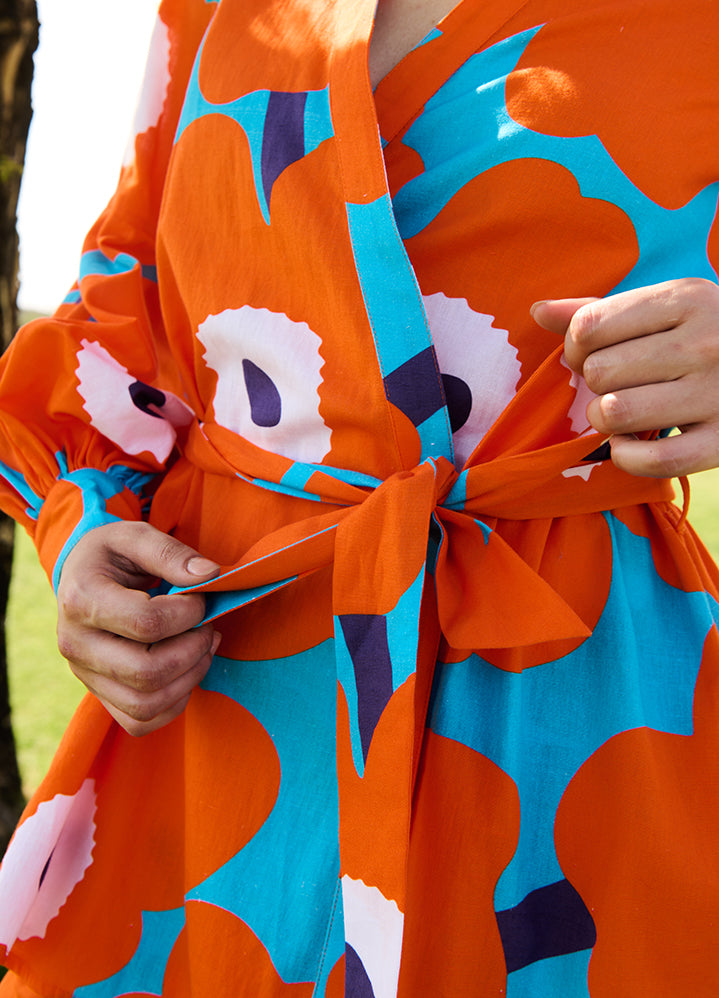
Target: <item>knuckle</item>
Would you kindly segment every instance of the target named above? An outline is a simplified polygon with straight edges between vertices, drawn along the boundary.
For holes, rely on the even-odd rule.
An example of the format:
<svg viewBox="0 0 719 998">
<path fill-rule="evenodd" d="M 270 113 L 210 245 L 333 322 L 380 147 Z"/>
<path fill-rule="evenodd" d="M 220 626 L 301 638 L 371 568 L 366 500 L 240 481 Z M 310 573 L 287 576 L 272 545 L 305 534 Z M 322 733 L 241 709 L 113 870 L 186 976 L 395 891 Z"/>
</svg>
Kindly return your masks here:
<svg viewBox="0 0 719 998">
<path fill-rule="evenodd" d="M 600 397 L 598 406 L 599 424 L 598 429 L 614 433 L 623 431 L 630 425 L 631 411 L 625 400 L 618 394 L 609 393 Z"/>
<path fill-rule="evenodd" d="M 139 738 L 149 733 L 152 729 L 147 722 L 139 721 L 127 717 L 126 719 L 123 719 L 122 726 L 128 735 L 134 738 Z"/>
<path fill-rule="evenodd" d="M 175 539 L 168 535 L 163 534 L 158 537 L 157 558 L 161 564 L 169 566 L 176 565 L 181 558 L 184 549 Z"/>
<path fill-rule="evenodd" d="M 606 388 L 607 366 L 599 352 L 593 352 L 586 359 L 583 366 L 583 376 L 588 387 L 596 394 L 600 394 Z"/>
<path fill-rule="evenodd" d="M 719 308 L 719 287 L 712 281 L 703 278 L 689 277 L 672 282 L 668 285 L 660 285 L 660 294 L 667 310 L 669 322 L 676 325 L 688 316 L 709 311 L 713 318 Z"/>
<path fill-rule="evenodd" d="M 579 349 L 588 349 L 594 339 L 599 322 L 599 314 L 595 303 L 589 303 L 579 308 L 572 318 L 569 331 L 571 339 Z"/>
<path fill-rule="evenodd" d="M 128 687 L 140 693 L 153 693 L 159 691 L 165 684 L 162 674 L 156 669 L 148 665 L 141 665 L 134 668 L 127 676 L 125 682 Z"/>
<path fill-rule="evenodd" d="M 695 366 L 704 373 L 719 365 L 719 327 L 713 326 L 692 338 L 691 349 Z"/>
<path fill-rule="evenodd" d="M 147 606 L 141 611 L 136 613 L 132 621 L 132 631 L 138 641 L 149 644 L 157 642 L 165 636 L 165 618 L 161 608 L 148 602 Z"/>
<path fill-rule="evenodd" d="M 133 707 L 131 711 L 124 710 L 121 723 L 125 730 L 133 737 L 142 737 L 169 723 L 183 712 L 190 698 L 189 693 L 173 704 L 162 703 L 151 708 Z"/>
<path fill-rule="evenodd" d="M 57 643 L 58 649 L 62 657 L 71 662 L 78 660 L 78 653 L 77 642 L 73 636 L 71 631 L 59 624 L 57 630 Z"/>
<path fill-rule="evenodd" d="M 58 613 L 59 617 L 72 621 L 86 621 L 92 614 L 87 595 L 82 586 L 74 582 L 61 582 L 57 594 Z"/>
<path fill-rule="evenodd" d="M 134 698 L 124 705 L 123 711 L 131 720 L 140 724 L 146 724 L 156 718 L 161 711 L 151 699 L 143 698 Z"/>
<path fill-rule="evenodd" d="M 680 281 L 677 286 L 675 294 L 688 294 L 692 301 L 700 305 L 706 303 L 711 303 L 716 304 L 719 293 L 719 289 L 715 283 L 704 278 L 692 277 L 687 277 Z"/>
<path fill-rule="evenodd" d="M 185 663 L 183 657 L 179 651 L 174 650 L 172 651 L 164 651 L 161 659 L 155 659 L 156 690 L 167 685 L 174 679 L 183 673 L 189 663 Z"/>
</svg>

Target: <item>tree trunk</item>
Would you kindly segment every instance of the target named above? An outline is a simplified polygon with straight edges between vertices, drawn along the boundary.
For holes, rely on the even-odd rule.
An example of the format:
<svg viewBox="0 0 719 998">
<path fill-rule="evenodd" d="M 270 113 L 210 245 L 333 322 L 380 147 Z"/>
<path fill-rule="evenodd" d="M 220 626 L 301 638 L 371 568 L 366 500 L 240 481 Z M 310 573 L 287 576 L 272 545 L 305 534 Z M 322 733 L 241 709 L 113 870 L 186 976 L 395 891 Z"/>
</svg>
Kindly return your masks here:
<svg viewBox="0 0 719 998">
<path fill-rule="evenodd" d="M 16 227 L 16 211 L 31 110 L 32 57 L 38 41 L 38 24 L 35 0 L 0 0 L 0 337 L 3 348 L 7 347 L 15 331 L 17 322 L 18 242 Z M 13 523 L 0 513 L 0 856 L 4 851 L 22 808 L 23 800 L 10 716 L 8 692 L 5 629 L 6 608 L 12 561 Z"/>
</svg>

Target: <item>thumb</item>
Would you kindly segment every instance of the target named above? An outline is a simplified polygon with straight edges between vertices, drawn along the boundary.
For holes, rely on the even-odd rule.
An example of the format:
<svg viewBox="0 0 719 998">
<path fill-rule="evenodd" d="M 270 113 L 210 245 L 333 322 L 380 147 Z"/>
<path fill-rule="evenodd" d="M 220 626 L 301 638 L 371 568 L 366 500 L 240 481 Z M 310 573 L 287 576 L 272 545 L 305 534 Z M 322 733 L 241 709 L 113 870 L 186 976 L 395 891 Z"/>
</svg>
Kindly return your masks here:
<svg viewBox="0 0 719 998">
<path fill-rule="evenodd" d="M 561 335 L 565 335 L 573 316 L 581 307 L 597 300 L 596 296 L 584 298 L 571 298 L 537 301 L 530 307 L 530 313 L 535 322 L 543 328 Z"/>
<path fill-rule="evenodd" d="M 130 577 L 154 577 L 162 579 L 175 586 L 189 586 L 208 579 L 220 572 L 220 565 L 204 557 L 188 545 L 144 522 L 124 522 L 106 525 L 95 529 L 106 532 L 101 539 L 116 569 Z"/>
</svg>

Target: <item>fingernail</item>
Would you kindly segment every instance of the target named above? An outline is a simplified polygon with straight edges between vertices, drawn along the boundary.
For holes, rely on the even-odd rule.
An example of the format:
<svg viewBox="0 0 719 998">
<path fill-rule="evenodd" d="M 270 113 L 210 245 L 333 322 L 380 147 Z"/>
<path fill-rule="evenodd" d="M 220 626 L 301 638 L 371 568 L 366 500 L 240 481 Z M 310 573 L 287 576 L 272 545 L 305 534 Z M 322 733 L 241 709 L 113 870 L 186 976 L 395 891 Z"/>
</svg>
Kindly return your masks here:
<svg viewBox="0 0 719 998">
<path fill-rule="evenodd" d="M 186 568 L 189 573 L 198 576 L 206 576 L 214 573 L 218 571 L 221 566 L 208 559 L 198 556 L 194 556 L 187 561 Z"/>
<path fill-rule="evenodd" d="M 533 303 L 530 307 L 530 315 L 534 316 L 535 310 L 539 307 L 543 305 L 551 303 L 552 299 L 547 299 L 545 300 L 541 300 Z"/>
<path fill-rule="evenodd" d="M 211 649 L 211 655 L 214 656 L 220 643 L 222 638 L 222 634 L 218 631 L 214 631 Z"/>
</svg>

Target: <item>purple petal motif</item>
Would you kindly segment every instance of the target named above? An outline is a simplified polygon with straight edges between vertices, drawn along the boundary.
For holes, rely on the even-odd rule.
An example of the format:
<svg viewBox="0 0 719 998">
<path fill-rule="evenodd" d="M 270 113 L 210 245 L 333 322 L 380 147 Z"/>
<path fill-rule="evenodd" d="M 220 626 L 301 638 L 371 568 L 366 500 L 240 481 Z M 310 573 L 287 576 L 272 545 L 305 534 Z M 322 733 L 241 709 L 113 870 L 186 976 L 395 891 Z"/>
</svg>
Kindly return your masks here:
<svg viewBox="0 0 719 998">
<path fill-rule="evenodd" d="M 304 115 L 307 96 L 306 92 L 290 93 L 271 91 L 269 98 L 264 127 L 261 160 L 261 170 L 263 189 L 267 205 L 269 206 L 272 189 L 277 178 L 288 166 L 305 156 Z"/>
<path fill-rule="evenodd" d="M 339 617 L 343 633 L 354 668 L 358 705 L 358 722 L 363 753 L 366 762 L 371 740 L 378 721 L 393 692 L 392 665 L 388 644 L 386 618 L 381 615 L 346 614 Z"/>
<path fill-rule="evenodd" d="M 451 429 L 453 433 L 457 432 L 466 422 L 471 412 L 472 406 L 472 394 L 468 384 L 457 376 L 442 373 L 441 377 L 450 419 Z"/>
<path fill-rule="evenodd" d="M 570 882 L 565 879 L 530 892 L 517 906 L 497 913 L 496 917 L 504 950 L 508 974 L 541 959 L 573 953 L 592 948 L 596 941 L 596 930 L 593 919 L 583 900 Z"/>
<path fill-rule="evenodd" d="M 245 358 L 242 362 L 243 374 L 250 404 L 251 418 L 255 425 L 263 427 L 274 427 L 280 422 L 282 409 L 281 397 L 274 383 L 266 373 L 251 361 Z"/>
<path fill-rule="evenodd" d="M 434 348 L 428 347 L 405 362 L 384 378 L 385 391 L 389 401 L 407 415 L 414 425 L 418 426 L 444 406 L 445 400 Z"/>
<path fill-rule="evenodd" d="M 375 998 L 371 982 L 359 956 L 350 945 L 346 943 L 345 956 L 345 998 Z"/>
</svg>

